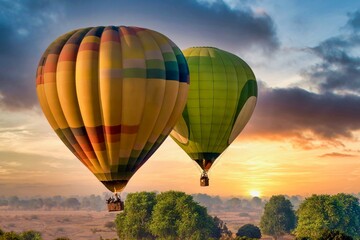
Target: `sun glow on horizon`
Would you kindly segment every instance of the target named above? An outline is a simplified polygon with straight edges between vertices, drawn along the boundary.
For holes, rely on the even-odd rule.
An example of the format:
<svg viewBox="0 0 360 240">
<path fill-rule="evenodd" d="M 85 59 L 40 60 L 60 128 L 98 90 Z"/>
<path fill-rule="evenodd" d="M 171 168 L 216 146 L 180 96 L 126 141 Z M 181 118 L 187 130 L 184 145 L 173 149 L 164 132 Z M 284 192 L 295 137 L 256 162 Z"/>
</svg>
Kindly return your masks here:
<svg viewBox="0 0 360 240">
<path fill-rule="evenodd" d="M 250 190 L 249 193 L 251 197 L 261 197 L 261 192 L 258 190 Z"/>
</svg>

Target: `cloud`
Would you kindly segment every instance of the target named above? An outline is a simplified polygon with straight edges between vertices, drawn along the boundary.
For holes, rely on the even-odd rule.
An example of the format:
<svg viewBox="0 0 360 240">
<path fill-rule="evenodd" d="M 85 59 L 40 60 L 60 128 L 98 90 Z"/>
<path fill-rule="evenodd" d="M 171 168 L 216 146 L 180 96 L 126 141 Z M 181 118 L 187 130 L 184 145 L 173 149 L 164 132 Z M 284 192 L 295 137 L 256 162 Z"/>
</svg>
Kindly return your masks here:
<svg viewBox="0 0 360 240">
<path fill-rule="evenodd" d="M 360 29 L 360 11 L 358 10 L 354 12 L 348 14 L 349 19 L 346 25 L 348 27 L 355 32 L 359 31 Z"/>
<path fill-rule="evenodd" d="M 4 168 L 5 167 L 0 166 L 0 175 L 2 175 L 9 174 L 9 170 Z"/>
<path fill-rule="evenodd" d="M 334 157 L 339 158 L 339 157 L 343 158 L 346 157 L 344 158 L 351 157 L 355 157 L 355 155 L 349 154 L 340 153 L 336 152 L 331 152 L 333 153 L 328 153 L 318 156 L 322 158 L 329 157 Z"/>
<path fill-rule="evenodd" d="M 35 73 L 37 64 L 42 53 L 51 42 L 60 35 L 73 29 L 83 27 L 103 25 L 137 25 L 154 29 L 167 35 L 182 48 L 199 45 L 213 45 L 231 51 L 246 50 L 253 47 L 269 52 L 274 51 L 279 46 L 274 23 L 271 17 L 265 13 L 260 14 L 253 12 L 250 8 L 234 9 L 222 1 L 216 1 L 211 6 L 192 0 L 175 1 L 157 0 L 150 1 L 146 0 L 101 1 L 91 0 L 84 2 L 80 1 L 60 0 L 49 1 L 45 0 L 33 1 L 22 1 L 18 0 L 10 1 L 0 1 L 0 30 L 3 34 L 0 40 L 0 107 L 14 110 L 18 109 L 31 108 L 37 104 L 35 90 Z"/>
<path fill-rule="evenodd" d="M 12 109 L 23 108 L 28 108 L 32 106 L 36 103 L 35 90 L 35 85 L 34 81 L 36 68 L 37 63 L 42 51 L 40 47 L 43 37 L 47 35 L 49 28 L 53 22 L 50 17 L 48 9 L 51 1 L 13 1 L 0 1 L 1 12 L 0 19 L 0 30 L 2 34 L 0 41 L 0 50 L 1 54 L 0 59 L 0 106 Z"/>
<path fill-rule="evenodd" d="M 277 37 L 276 28 L 272 18 L 265 12 L 255 12 L 244 5 L 240 8 L 235 8 L 236 5 L 231 1 L 227 1 L 217 0 L 207 4 L 193 5 L 192 9 L 186 15 L 185 22 L 187 22 L 187 26 L 196 25 L 197 29 L 196 31 L 191 31 L 193 37 L 197 37 L 202 36 L 208 39 L 209 43 L 211 43 L 215 46 L 220 44 L 228 47 L 228 50 L 245 50 L 251 47 L 256 47 L 271 52 L 279 47 L 279 41 Z M 207 1 L 199 1 L 203 3 Z"/>
<path fill-rule="evenodd" d="M 346 30 L 352 30 L 349 32 L 347 31 L 340 35 L 334 36 L 324 40 L 314 47 L 305 49 L 319 58 L 320 62 L 312 66 L 308 69 L 303 70 L 302 75 L 312 86 L 316 86 L 320 92 L 330 92 L 344 94 L 348 93 L 359 94 L 360 86 L 360 59 L 359 55 L 360 47 L 360 36 L 358 31 L 360 28 L 360 12 L 356 10 L 356 12 L 348 14 L 349 19 L 345 26 L 347 26 Z"/>
<path fill-rule="evenodd" d="M 360 97 L 355 95 L 341 95 L 330 93 L 317 94 L 300 88 L 269 88 L 260 82 L 259 87 L 259 99 L 252 118 L 246 130 L 246 135 L 271 139 L 291 139 L 296 144 L 308 148 L 314 147 L 317 140 L 321 139 L 321 144 L 341 145 L 340 140 L 345 138 L 349 139 L 353 139 L 353 132 L 360 129 Z"/>
<path fill-rule="evenodd" d="M 62 163 L 53 161 L 54 162 L 44 162 L 43 164 L 52 168 L 62 169 L 66 168 L 65 167 Z"/>
<path fill-rule="evenodd" d="M 326 38 L 314 47 L 305 48 L 305 51 L 319 58 L 316 63 L 300 71 L 301 81 L 299 85 L 305 82 L 314 92 L 300 88 L 296 86 L 289 88 L 270 88 L 260 81 L 259 86 L 259 100 L 253 116 L 245 132 L 251 136 L 265 138 L 273 140 L 286 140 L 305 149 L 310 149 L 322 147 L 345 147 L 342 140 L 356 140 L 354 132 L 360 129 L 360 55 L 360 36 L 357 31 L 360 27 L 360 10 L 348 15 L 349 17 L 344 34 Z M 324 158 L 333 156 L 337 153 L 324 154 Z M 337 155 L 340 157 L 345 155 Z"/>
<path fill-rule="evenodd" d="M 353 93 L 358 93 L 360 89 L 360 58 L 351 54 L 360 47 L 360 36 L 356 35 L 349 36 L 341 36 L 330 38 L 322 42 L 318 46 L 308 49 L 310 51 L 321 59 L 321 62 L 315 65 L 310 67 L 310 69 L 304 70 L 302 75 L 309 81 L 311 85 L 316 86 L 322 92 Z"/>
</svg>

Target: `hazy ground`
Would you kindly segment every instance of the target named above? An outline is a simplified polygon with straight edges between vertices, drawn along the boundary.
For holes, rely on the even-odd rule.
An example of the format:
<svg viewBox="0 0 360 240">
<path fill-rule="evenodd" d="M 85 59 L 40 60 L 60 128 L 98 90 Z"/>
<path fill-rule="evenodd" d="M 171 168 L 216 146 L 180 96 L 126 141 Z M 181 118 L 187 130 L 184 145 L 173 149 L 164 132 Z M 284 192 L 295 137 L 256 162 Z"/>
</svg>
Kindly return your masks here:
<svg viewBox="0 0 360 240">
<path fill-rule="evenodd" d="M 5 231 L 11 231 L 20 232 L 28 230 L 35 230 L 41 232 L 44 240 L 53 240 L 58 237 L 66 236 L 74 240 L 99 240 L 101 235 L 104 238 L 116 238 L 116 232 L 104 226 L 106 223 L 115 219 L 117 213 L 109 213 L 105 211 L 100 212 L 92 211 L 19 211 L 9 210 L 11 211 L 0 210 L 0 227 Z"/>
<path fill-rule="evenodd" d="M 0 228 L 6 231 L 11 231 L 20 232 L 28 230 L 35 230 L 41 232 L 44 240 L 53 240 L 58 237 L 68 237 L 73 240 L 99 240 L 101 235 L 104 239 L 117 237 L 115 231 L 105 227 L 106 223 L 114 220 L 116 216 L 116 213 L 109 213 L 105 211 L 96 212 L 96 211 L 45 211 L 43 210 L 37 211 L 1 210 L 0 208 Z M 218 212 L 211 212 L 211 215 L 216 215 L 225 222 L 230 230 L 235 233 L 239 227 L 247 223 L 259 224 L 261 214 L 259 211 L 247 212 L 228 212 L 220 211 Z M 272 238 L 265 237 L 261 239 L 270 239 Z"/>
<path fill-rule="evenodd" d="M 225 222 L 229 230 L 230 230 L 234 233 L 236 233 L 240 226 L 250 223 L 255 225 L 259 225 L 260 220 L 262 212 L 262 211 L 258 210 L 260 211 L 243 212 L 239 212 L 221 211 L 214 211 L 208 212 L 211 214 L 210 215 L 219 217 L 221 220 Z"/>
<path fill-rule="evenodd" d="M 101 235 L 104 238 L 116 238 L 116 232 L 104 226 L 106 223 L 115 219 L 117 213 L 109 213 L 105 211 L 98 212 L 94 211 L 29 211 L 7 210 L 0 210 L 0 226 L 3 230 L 19 232 L 32 229 L 41 232 L 44 240 L 52 240 L 58 237 L 65 236 L 75 240 L 99 240 Z M 248 223 L 258 224 L 260 219 L 260 213 L 258 212 L 241 213 L 237 212 L 228 212 L 221 211 L 217 212 L 211 212 L 210 215 L 215 215 L 227 223 L 228 228 L 234 233 L 241 226 Z"/>
</svg>

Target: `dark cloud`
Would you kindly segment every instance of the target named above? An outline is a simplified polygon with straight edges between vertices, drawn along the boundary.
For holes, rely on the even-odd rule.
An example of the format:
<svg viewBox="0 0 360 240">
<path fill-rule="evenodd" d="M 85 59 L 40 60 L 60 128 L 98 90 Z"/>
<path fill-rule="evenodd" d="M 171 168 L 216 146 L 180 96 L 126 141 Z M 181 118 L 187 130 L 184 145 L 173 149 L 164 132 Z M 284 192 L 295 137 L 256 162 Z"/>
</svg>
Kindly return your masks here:
<svg viewBox="0 0 360 240">
<path fill-rule="evenodd" d="M 246 135 L 251 136 L 281 140 L 288 139 L 298 145 L 302 145 L 306 148 L 312 148 L 313 142 L 321 139 L 329 142 L 325 144 L 337 145 L 341 145 L 340 140 L 345 138 L 352 139 L 353 137 L 352 132 L 360 129 L 360 97 L 355 95 L 338 95 L 331 93 L 317 94 L 298 88 L 269 88 L 260 83 L 259 100 L 252 118 L 246 130 Z"/>
<path fill-rule="evenodd" d="M 218 1 L 211 5 L 202 4 L 192 0 L 177 1 L 173 0 L 132 0 L 114 1 L 106 0 L 102 1 L 42 0 L 37 1 L 3 0 L 0 4 L 0 29 L 1 33 L 0 44 L 0 106 L 10 109 L 32 108 L 36 103 L 35 85 L 34 80 L 37 63 L 42 53 L 53 40 L 60 35 L 75 28 L 103 25 L 138 25 L 159 31 L 167 35 L 182 48 L 197 45 L 211 45 L 231 51 L 245 50 L 254 47 L 271 53 L 279 45 L 274 24 L 272 18 L 264 13 L 260 15 L 256 14 L 248 8 L 240 10 L 232 10 L 222 1 Z"/>
<path fill-rule="evenodd" d="M 349 18 L 346 26 L 350 27 L 351 31 L 340 35 L 329 38 L 323 41 L 316 46 L 306 49 L 321 59 L 321 62 L 303 71 L 303 76 L 309 81 L 312 86 L 317 86 L 318 90 L 322 92 L 351 93 L 358 93 L 360 89 L 360 57 L 358 56 L 360 45 L 360 36 L 358 30 L 360 30 L 360 11 L 356 11 L 356 12 L 349 14 Z"/>
<path fill-rule="evenodd" d="M 354 35 L 349 36 L 341 36 L 328 39 L 322 42 L 318 46 L 308 49 L 322 60 L 321 62 L 303 71 L 303 75 L 313 86 L 317 86 L 321 92 L 348 92 L 352 93 L 360 91 L 360 58 L 351 54 L 355 48 L 360 47 L 360 36 Z"/>
<path fill-rule="evenodd" d="M 360 129 L 360 59 L 358 55 L 360 48 L 360 36 L 355 30 L 337 36 L 326 39 L 314 47 L 305 49 L 319 58 L 320 62 L 309 67 L 301 72 L 303 78 L 315 92 L 308 91 L 297 87 L 289 88 L 270 88 L 261 83 L 259 87 L 259 100 L 252 119 L 246 133 L 258 137 L 291 141 L 294 145 L 309 149 L 326 146 L 345 147 L 342 143 L 343 138 L 354 140 L 353 132 Z M 349 15 L 348 25 L 354 30 L 360 28 L 360 11 Z M 333 156 L 338 153 L 332 153 L 323 156 Z"/>
<path fill-rule="evenodd" d="M 1 1 L 0 4 L 1 13 L 0 18 L 0 30 L 1 34 L 0 43 L 0 106 L 11 109 L 26 108 L 32 107 L 36 103 L 35 88 L 34 80 L 37 62 L 41 55 L 43 50 L 41 45 L 44 37 L 49 33 L 49 25 L 54 22 L 49 10 L 52 6 L 50 1 L 39 1 Z"/>
<path fill-rule="evenodd" d="M 354 31 L 355 31 L 355 32 L 360 30 L 360 11 L 358 10 L 356 11 L 348 14 L 349 19 L 347 23 L 347 26 Z"/>
</svg>

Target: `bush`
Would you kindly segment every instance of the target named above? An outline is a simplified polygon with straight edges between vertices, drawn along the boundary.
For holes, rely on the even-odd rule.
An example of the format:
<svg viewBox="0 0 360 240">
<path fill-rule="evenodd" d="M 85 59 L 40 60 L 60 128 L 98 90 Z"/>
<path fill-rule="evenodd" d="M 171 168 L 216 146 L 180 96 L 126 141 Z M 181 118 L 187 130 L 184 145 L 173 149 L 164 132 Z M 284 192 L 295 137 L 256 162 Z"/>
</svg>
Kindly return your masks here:
<svg viewBox="0 0 360 240">
<path fill-rule="evenodd" d="M 6 232 L 2 235 L 1 240 L 22 240 L 21 236 L 16 233 L 12 231 L 10 232 Z"/>
<path fill-rule="evenodd" d="M 258 240 L 258 238 L 249 238 L 244 236 L 240 237 L 238 236 L 234 239 L 237 240 Z"/>
<path fill-rule="evenodd" d="M 30 231 L 26 231 L 21 234 L 22 240 L 42 240 L 41 233 L 31 230 Z"/>
<path fill-rule="evenodd" d="M 345 234 L 337 230 L 325 230 L 322 235 L 319 239 L 320 240 L 353 240 L 353 238 L 352 237 Z"/>
<path fill-rule="evenodd" d="M 246 224 L 244 225 L 238 229 L 238 232 L 236 234 L 237 236 L 242 237 L 252 238 L 259 239 L 261 238 L 261 233 L 260 228 L 252 224 Z"/>
</svg>

